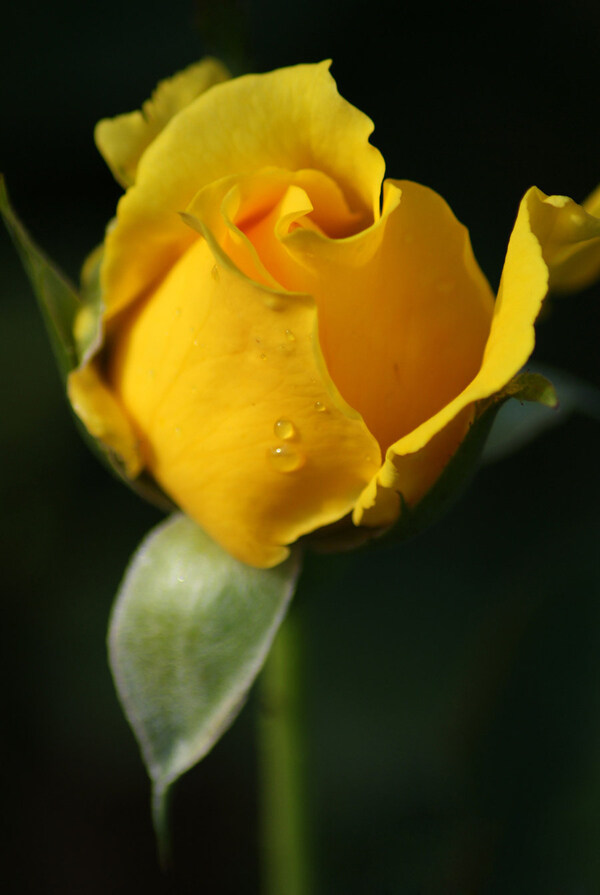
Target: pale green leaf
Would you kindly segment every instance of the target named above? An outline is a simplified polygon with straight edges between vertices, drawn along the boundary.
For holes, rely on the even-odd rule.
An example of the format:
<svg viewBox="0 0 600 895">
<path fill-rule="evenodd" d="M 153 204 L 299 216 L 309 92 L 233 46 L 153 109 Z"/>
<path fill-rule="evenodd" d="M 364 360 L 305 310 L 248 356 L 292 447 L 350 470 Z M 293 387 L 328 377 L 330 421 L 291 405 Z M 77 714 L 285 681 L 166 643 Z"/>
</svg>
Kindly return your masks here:
<svg viewBox="0 0 600 895">
<path fill-rule="evenodd" d="M 110 623 L 109 644 L 111 668 L 124 709 L 137 738 L 154 787 L 154 820 L 160 840 L 165 834 L 165 798 L 170 784 L 200 760 L 209 750 L 234 719 L 262 665 L 291 598 L 299 569 L 299 553 L 296 549 L 286 562 L 270 570 L 255 569 L 238 561 L 216 545 L 191 519 L 177 514 L 153 530 L 137 550 L 121 586 Z"/>
</svg>

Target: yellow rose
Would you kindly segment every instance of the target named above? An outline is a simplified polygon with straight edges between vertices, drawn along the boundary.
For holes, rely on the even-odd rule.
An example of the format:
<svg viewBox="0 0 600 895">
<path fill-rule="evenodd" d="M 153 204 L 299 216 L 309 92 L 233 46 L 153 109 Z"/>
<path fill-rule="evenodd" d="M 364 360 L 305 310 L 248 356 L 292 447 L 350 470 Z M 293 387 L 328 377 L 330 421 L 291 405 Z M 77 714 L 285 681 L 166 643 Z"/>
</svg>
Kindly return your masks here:
<svg viewBox="0 0 600 895">
<path fill-rule="evenodd" d="M 92 318 L 85 310 L 75 324 L 84 359 L 68 380 L 70 400 L 89 431 L 120 457 L 130 478 L 147 470 L 168 496 L 229 552 L 250 565 L 269 568 L 285 559 L 291 542 L 350 515 L 355 526 L 377 528 L 394 523 L 402 506 L 416 504 L 434 483 L 465 436 L 473 417 L 475 403 L 501 390 L 527 361 L 534 344 L 533 324 L 547 290 L 548 268 L 529 218 L 547 199 L 534 189 L 525 197 L 512 235 L 497 301 L 474 258 L 467 232 L 436 192 L 412 182 L 385 180 L 383 156 L 368 142 L 373 122 L 339 96 L 327 63 L 299 66 L 230 80 L 222 66 L 209 58 L 160 85 L 142 111 L 98 123 L 96 144 L 126 190 L 101 252 L 93 255 L 83 273 L 88 282 L 99 268 L 103 330 L 100 336 L 89 331 Z"/>
</svg>

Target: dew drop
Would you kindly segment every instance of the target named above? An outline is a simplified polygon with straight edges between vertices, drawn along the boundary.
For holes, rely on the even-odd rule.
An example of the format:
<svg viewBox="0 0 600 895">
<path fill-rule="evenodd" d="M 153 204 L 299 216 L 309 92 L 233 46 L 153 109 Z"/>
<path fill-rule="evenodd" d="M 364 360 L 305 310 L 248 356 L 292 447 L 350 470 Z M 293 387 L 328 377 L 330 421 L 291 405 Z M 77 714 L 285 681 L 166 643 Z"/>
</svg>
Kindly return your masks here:
<svg viewBox="0 0 600 895">
<path fill-rule="evenodd" d="M 265 305 L 270 309 L 276 311 L 281 311 L 284 305 L 280 297 L 276 295 L 267 294 L 264 298 Z"/>
<path fill-rule="evenodd" d="M 315 401 L 313 406 L 314 406 L 315 411 L 319 412 L 320 413 L 324 412 L 326 410 L 326 406 L 320 401 Z"/>
<path fill-rule="evenodd" d="M 286 339 L 290 342 L 294 342 L 295 340 L 295 336 L 293 332 L 290 329 L 286 329 L 285 332 Z"/>
<path fill-rule="evenodd" d="M 148 376 L 151 380 L 155 379 L 156 373 L 155 369 L 154 368 L 150 368 L 149 370 L 148 368 Z"/>
<path fill-rule="evenodd" d="M 180 575 L 177 576 L 177 580 L 179 583 L 183 583 L 184 581 L 184 577 Z"/>
<path fill-rule="evenodd" d="M 263 360 L 266 358 L 266 354 L 264 353 L 260 353 L 259 357 L 262 361 Z"/>
<path fill-rule="evenodd" d="M 220 277 L 218 266 L 214 264 L 211 270 L 211 276 L 214 281 L 218 281 Z"/>
<path fill-rule="evenodd" d="M 180 307 L 179 309 L 179 307 L 175 309 L 175 317 L 180 317 L 182 312 Z"/>
<path fill-rule="evenodd" d="M 297 433 L 295 426 L 290 420 L 284 419 L 278 419 L 274 425 L 274 431 L 275 435 L 283 440 L 292 440 Z"/>
<path fill-rule="evenodd" d="M 181 427 L 177 426 L 174 431 L 176 436 L 180 436 L 181 434 Z"/>
<path fill-rule="evenodd" d="M 193 345 L 196 347 L 200 346 L 198 345 L 200 344 L 198 339 L 194 339 L 193 341 Z"/>
<path fill-rule="evenodd" d="M 305 461 L 305 457 L 299 452 L 295 450 L 285 443 L 284 445 L 272 448 L 267 451 L 267 459 L 272 468 L 279 472 L 284 473 L 292 472 L 302 467 Z"/>
</svg>

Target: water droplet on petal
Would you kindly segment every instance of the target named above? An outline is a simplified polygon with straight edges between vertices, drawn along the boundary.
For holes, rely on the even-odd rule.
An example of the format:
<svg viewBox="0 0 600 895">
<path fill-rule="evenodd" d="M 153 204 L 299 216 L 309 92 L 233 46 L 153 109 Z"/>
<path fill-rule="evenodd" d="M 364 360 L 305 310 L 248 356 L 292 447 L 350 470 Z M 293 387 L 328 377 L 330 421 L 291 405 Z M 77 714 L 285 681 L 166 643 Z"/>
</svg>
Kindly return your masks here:
<svg viewBox="0 0 600 895">
<path fill-rule="evenodd" d="M 149 379 L 153 380 L 155 378 L 156 374 L 156 373 L 155 369 L 151 368 L 148 371 L 148 375 Z"/>
<path fill-rule="evenodd" d="M 326 410 L 326 406 L 320 401 L 315 401 L 313 406 L 316 411 L 320 413 L 324 412 Z"/>
<path fill-rule="evenodd" d="M 218 281 L 220 277 L 218 266 L 214 264 L 211 270 L 211 276 L 214 281 Z"/>
<path fill-rule="evenodd" d="M 276 311 L 281 311 L 284 306 L 284 304 L 280 296 L 275 294 L 265 294 L 264 299 L 265 305 L 270 309 Z"/>
<path fill-rule="evenodd" d="M 285 335 L 288 341 L 290 342 L 294 342 L 295 340 L 295 336 L 293 332 L 289 329 L 285 329 Z"/>
<path fill-rule="evenodd" d="M 184 577 L 180 575 L 178 575 L 177 578 L 177 582 L 182 583 L 184 582 Z"/>
<path fill-rule="evenodd" d="M 274 434 L 283 440 L 292 440 L 297 433 L 295 426 L 290 420 L 284 419 L 278 419 L 274 425 Z"/>
<path fill-rule="evenodd" d="M 285 443 L 284 445 L 272 448 L 267 451 L 267 459 L 272 468 L 279 472 L 284 473 L 292 472 L 300 468 L 304 465 L 305 459 L 304 455 L 294 449 Z"/>
<path fill-rule="evenodd" d="M 175 310 L 175 315 L 176 317 L 180 317 L 182 312 L 180 307 L 177 307 Z"/>
<path fill-rule="evenodd" d="M 260 353 L 259 357 L 262 361 L 263 360 L 266 358 L 266 354 L 264 353 Z"/>
<path fill-rule="evenodd" d="M 176 426 L 174 431 L 176 436 L 180 436 L 181 434 L 181 428 L 180 426 Z"/>
</svg>

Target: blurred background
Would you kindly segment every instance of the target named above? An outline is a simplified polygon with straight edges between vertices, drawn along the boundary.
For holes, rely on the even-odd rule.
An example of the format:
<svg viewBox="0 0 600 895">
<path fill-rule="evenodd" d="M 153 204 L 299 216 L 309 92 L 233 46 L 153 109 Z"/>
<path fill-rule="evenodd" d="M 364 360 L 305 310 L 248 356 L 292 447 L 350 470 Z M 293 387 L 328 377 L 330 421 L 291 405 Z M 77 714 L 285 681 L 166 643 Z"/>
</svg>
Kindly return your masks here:
<svg viewBox="0 0 600 895">
<path fill-rule="evenodd" d="M 486 466 L 456 508 L 429 533 L 410 543 L 381 545 L 374 553 L 310 559 L 294 609 L 305 630 L 311 791 L 322 894 L 474 895 L 505 893 L 585 895 L 600 892 L 600 571 L 599 565 L 600 427 L 597 420 L 576 412 L 519 452 Z M 92 142 L 96 120 L 139 107 L 158 81 L 208 53 L 222 57 L 237 74 L 330 57 L 341 93 L 375 120 L 374 143 L 382 150 L 391 176 L 420 181 L 438 190 L 470 229 L 476 256 L 495 287 L 520 197 L 531 184 L 581 200 L 600 182 L 598 112 L 600 7 L 594 0 L 548 3 L 427 4 L 310 0 L 289 4 L 267 0 L 172 0 L 168 3 L 115 0 L 94 4 L 22 0 L 3 13 L 0 161 L 16 208 L 37 240 L 74 279 L 85 254 L 99 242 L 120 193 Z M 117 703 L 106 663 L 105 634 L 112 599 L 131 551 L 160 516 L 111 478 L 81 443 L 72 422 L 33 296 L 5 232 L 0 235 L 1 492 L 5 716 L 3 790 L 8 830 L 6 867 L 18 892 L 255 894 L 259 889 L 254 694 L 235 725 L 202 764 L 183 779 L 174 801 L 175 869 L 167 879 L 157 869 L 148 806 L 149 788 L 133 737 Z M 600 287 L 553 302 L 539 330 L 536 359 L 600 388 Z"/>
</svg>

